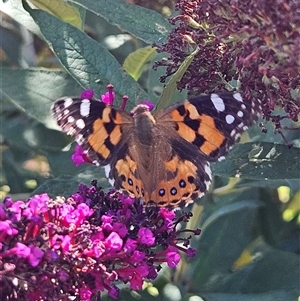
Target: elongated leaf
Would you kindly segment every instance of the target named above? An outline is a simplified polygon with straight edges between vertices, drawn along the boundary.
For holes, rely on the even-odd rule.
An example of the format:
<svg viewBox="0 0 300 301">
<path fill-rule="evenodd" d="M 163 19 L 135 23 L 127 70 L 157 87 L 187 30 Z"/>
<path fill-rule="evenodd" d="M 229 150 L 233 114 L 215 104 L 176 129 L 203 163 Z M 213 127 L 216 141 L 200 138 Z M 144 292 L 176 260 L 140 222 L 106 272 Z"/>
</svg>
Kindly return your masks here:
<svg viewBox="0 0 300 301">
<path fill-rule="evenodd" d="M 83 28 L 83 23 L 79 12 L 75 7 L 63 0 L 30 0 L 30 2 L 34 4 L 37 8 L 42 9 L 56 16 L 62 20 L 71 24 L 79 28 Z"/>
<path fill-rule="evenodd" d="M 107 84 L 110 83 L 114 85 L 115 91 L 118 95 L 129 95 L 129 104 L 133 107 L 136 99 L 141 100 L 148 99 L 147 95 L 143 89 L 125 72 L 115 58 L 104 48 L 94 40 L 84 33 L 75 27 L 58 19 L 45 11 L 31 9 L 28 5 L 24 4 L 26 8 L 40 28 L 41 32 L 66 70 L 78 81 L 82 87 L 92 89 L 95 91 L 96 96 L 99 96 L 105 92 Z"/>
<path fill-rule="evenodd" d="M 228 177 L 236 177 L 252 179 L 274 180 L 287 179 L 299 179 L 300 175 L 300 149 L 296 147 L 289 149 L 286 145 L 265 142 L 251 143 L 238 144 L 230 151 L 225 160 L 212 165 L 213 174 Z"/>
<path fill-rule="evenodd" d="M 146 46 L 148 47 L 141 48 L 135 51 L 128 56 L 124 62 L 123 67 L 135 80 L 139 79 L 144 70 L 145 65 L 149 63 L 156 55 L 156 49 L 150 46 Z"/>
<path fill-rule="evenodd" d="M 186 58 L 182 63 L 176 72 L 171 78 L 165 87 L 157 104 L 156 110 L 158 110 L 166 107 L 170 105 L 172 98 L 173 100 L 173 95 L 176 90 L 177 83 L 180 81 L 186 71 L 193 60 L 196 54 L 198 53 L 199 49 L 197 48 L 197 49 L 187 57 Z"/>
<path fill-rule="evenodd" d="M 78 189 L 78 184 L 79 186 L 80 182 L 75 180 L 73 177 L 64 175 L 55 179 L 51 179 L 47 181 L 43 184 L 38 187 L 32 194 L 33 195 L 37 194 L 46 193 L 51 197 L 54 198 L 57 196 L 63 196 L 67 197 L 79 190 Z"/>
<path fill-rule="evenodd" d="M 108 183 L 104 175 L 104 170 L 101 168 L 93 166 L 89 166 L 83 173 L 83 167 L 77 168 L 77 171 L 73 172 L 71 177 L 71 171 L 75 169 L 75 165 L 70 169 L 64 168 L 70 172 L 69 174 L 63 173 L 58 178 L 52 179 L 47 180 L 44 184 L 38 187 L 32 194 L 48 193 L 51 197 L 60 196 L 68 197 L 78 191 L 78 184 L 82 183 L 90 187 L 92 180 L 97 180 L 98 186 L 103 188 L 104 191 L 108 191 L 111 187 Z M 64 161 L 68 159 L 64 156 L 59 155 L 55 159 L 55 165 L 50 165 L 56 170 L 62 170 L 65 165 Z M 52 159 L 54 159 L 54 156 L 50 156 L 50 164 Z M 89 173 L 92 169 L 94 172 Z M 55 167 L 60 163 L 60 166 Z"/>
<path fill-rule="evenodd" d="M 257 254 L 258 258 L 251 264 L 233 273 L 229 273 L 225 276 L 222 277 L 222 280 L 218 281 L 215 291 L 225 291 L 233 293 L 266 293 L 269 291 L 283 290 L 292 292 L 298 289 L 299 292 L 299 275 L 300 259 L 296 254 L 279 250 L 272 250 L 262 251 Z"/>
<path fill-rule="evenodd" d="M 56 70 L 38 69 L 40 68 L 26 70 L 22 69 L 5 69 L 0 69 L 0 88 L 2 93 L 17 107 L 22 111 L 49 127 L 54 128 L 54 121 L 51 114 L 50 108 L 52 103 L 58 98 L 64 95 L 78 95 L 83 89 L 65 72 Z"/>
<path fill-rule="evenodd" d="M 265 293 L 257 294 L 251 293 L 253 294 L 244 294 L 238 293 L 234 294 L 224 293 L 205 293 L 200 296 L 204 299 L 202 300 L 211 301 L 284 301 L 297 301 L 299 295 L 299 291 L 289 291 L 281 290 L 277 289 L 279 290 L 273 290 L 269 292 Z"/>
<path fill-rule="evenodd" d="M 151 101 L 157 103 L 164 89 L 164 84 L 159 81 L 161 80 L 159 80 L 161 76 L 165 75 L 166 71 L 166 67 L 160 67 L 155 70 L 152 68 L 149 69 L 148 76 L 148 80 L 147 89 L 148 93 L 150 96 Z M 186 98 L 187 94 L 187 90 L 180 91 L 176 89 L 173 94 L 170 103 L 173 103 L 182 101 Z M 155 61 L 159 61 L 165 58 L 166 57 L 166 53 L 158 53 L 150 65 L 153 65 Z"/>
<path fill-rule="evenodd" d="M 121 28 L 123 30 L 150 44 L 155 42 L 162 43 L 166 40 L 167 36 L 171 29 L 169 22 L 158 13 L 152 10 L 147 9 L 143 7 L 127 3 L 125 0 L 116 0 L 112 1 L 102 0 L 74 0 L 74 2 L 99 15 L 106 19 L 109 23 L 114 24 Z"/>
<path fill-rule="evenodd" d="M 248 231 L 253 227 L 260 204 L 254 200 L 250 200 L 231 204 L 222 207 L 211 215 L 204 223 L 201 227 L 202 233 L 198 245 L 198 251 L 201 256 L 199 256 L 193 266 L 193 289 L 198 292 L 201 291 L 207 291 L 209 287 L 217 285 L 214 281 L 220 281 L 213 275 L 219 275 L 226 274 L 230 268 L 240 255 L 244 249 L 253 238 Z"/>
</svg>

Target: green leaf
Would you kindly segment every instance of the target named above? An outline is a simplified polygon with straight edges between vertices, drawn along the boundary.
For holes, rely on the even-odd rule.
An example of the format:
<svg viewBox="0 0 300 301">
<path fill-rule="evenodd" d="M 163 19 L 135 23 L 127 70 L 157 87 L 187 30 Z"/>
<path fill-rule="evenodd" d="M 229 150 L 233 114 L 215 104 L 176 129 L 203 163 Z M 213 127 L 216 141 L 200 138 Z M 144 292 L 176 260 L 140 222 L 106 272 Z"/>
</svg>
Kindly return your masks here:
<svg viewBox="0 0 300 301">
<path fill-rule="evenodd" d="M 32 9 L 25 4 L 24 5 L 40 28 L 43 35 L 64 67 L 77 81 L 84 88 L 93 89 L 98 97 L 106 91 L 106 87 L 108 83 L 114 84 L 115 92 L 120 95 L 129 95 L 129 106 L 133 107 L 136 99 L 141 100 L 149 98 L 145 91 L 125 72 L 115 58 L 104 48 L 98 43 L 87 35 L 75 27 L 67 23 L 61 21 L 47 12 L 39 10 Z"/>
<path fill-rule="evenodd" d="M 19 115 L 14 117 L 6 118 L 3 116 L 0 117 L 0 122 L 2 122 L 2 128 L 1 128 L 3 137 L 12 144 L 13 144 L 24 150 L 31 151 L 47 152 L 48 151 L 59 151 L 69 143 L 71 142 L 68 140 L 66 135 L 61 132 L 54 130 L 49 129 L 45 127 L 42 123 L 37 122 L 33 119 L 27 118 L 23 115 Z"/>
<path fill-rule="evenodd" d="M 70 4 L 63 0 L 30 0 L 30 2 L 34 4 L 37 8 L 44 10 L 56 16 L 61 19 L 61 20 L 69 23 L 81 29 L 83 27 L 83 23 L 79 12 L 76 8 L 76 7 Z"/>
<path fill-rule="evenodd" d="M 54 198 L 57 196 L 63 196 L 67 197 L 74 193 L 78 191 L 78 186 L 80 183 L 80 181 L 76 181 L 73 177 L 64 175 L 55 179 L 51 179 L 47 181 L 43 184 L 38 187 L 31 195 L 46 193 L 51 197 Z"/>
<path fill-rule="evenodd" d="M 159 81 L 160 77 L 165 75 L 166 71 L 166 67 L 160 67 L 155 70 L 152 68 L 149 69 L 148 76 L 147 90 L 149 95 L 152 102 L 157 103 L 164 89 L 164 84 Z M 186 99 L 187 94 L 187 90 L 180 91 L 176 89 L 173 94 L 170 103 L 181 102 L 185 99 Z M 159 61 L 165 58 L 166 57 L 166 53 L 158 53 L 150 65 L 153 65 L 155 61 Z"/>
<path fill-rule="evenodd" d="M 201 292 L 202 291 L 213 291 L 213 287 L 217 285 L 219 280 L 217 275 L 227 274 L 233 264 L 253 238 L 250 233 L 255 221 L 258 209 L 262 205 L 254 200 L 238 202 L 224 206 L 212 213 L 205 221 L 201 227 L 202 231 L 197 249 L 200 255 L 193 264 L 193 281 L 191 284 L 193 291 Z"/>
<path fill-rule="evenodd" d="M 239 293 L 264 293 L 270 291 L 280 290 L 291 291 L 299 289 L 299 273 L 300 261 L 299 256 L 293 253 L 274 249 L 272 249 L 265 252 L 262 250 L 257 254 L 258 258 L 253 263 L 225 276 L 218 282 L 218 286 L 215 291 L 222 291 Z"/>
<path fill-rule="evenodd" d="M 274 290 L 266 293 L 256 294 L 243 294 L 239 293 L 235 294 L 223 293 L 207 293 L 201 294 L 201 298 L 206 301 L 284 301 L 297 301 L 300 292 L 295 290 L 296 291 Z"/>
<path fill-rule="evenodd" d="M 198 52 L 200 48 L 198 48 L 184 60 L 176 72 L 171 78 L 165 87 L 157 104 L 156 110 L 159 110 L 168 106 L 173 98 L 173 95 L 177 88 L 177 84 L 181 79 L 191 63 Z"/>
<path fill-rule="evenodd" d="M 140 77 L 144 70 L 146 65 L 155 57 L 157 53 L 155 48 L 154 48 L 150 46 L 146 46 L 148 47 L 141 48 L 135 51 L 128 56 L 124 62 L 123 65 L 124 70 L 129 74 L 137 81 Z"/>
<path fill-rule="evenodd" d="M 64 174 L 54 179 L 49 179 L 35 190 L 32 195 L 36 194 L 47 193 L 52 197 L 59 196 L 69 197 L 72 194 L 77 193 L 79 184 L 83 183 L 89 187 L 91 186 L 91 180 L 97 180 L 97 185 L 102 188 L 106 191 L 111 188 L 106 179 L 104 175 L 104 170 L 98 167 L 92 166 L 86 167 L 86 166 L 82 168 L 77 168 L 77 175 L 74 171 L 75 176 L 68 175 Z M 63 161 L 56 161 L 61 164 L 61 168 L 65 166 Z M 72 171 L 69 168 L 68 171 Z"/>
<path fill-rule="evenodd" d="M 106 19 L 111 24 L 117 25 L 124 31 L 128 32 L 133 35 L 149 44 L 156 42 L 161 43 L 165 42 L 171 29 L 171 26 L 167 20 L 160 14 L 152 10 L 136 5 L 130 4 L 123 0 L 116 0 L 112 1 L 102 0 L 74 0 L 74 2 L 93 12 L 97 15 L 99 15 Z"/>
<path fill-rule="evenodd" d="M 290 179 L 299 179 L 300 173 L 300 149 L 296 147 L 289 149 L 286 145 L 264 142 L 260 142 L 258 143 L 251 143 L 237 144 L 229 153 L 225 160 L 212 165 L 213 174 L 228 177 L 235 177 L 251 179 L 271 180 Z"/>
<path fill-rule="evenodd" d="M 53 102 L 58 98 L 64 95 L 77 95 L 83 90 L 66 72 L 48 69 L 9 69 L 4 69 L 0 69 L 0 86 L 1 92 L 5 95 L 7 99 L 22 111 L 34 118 L 48 127 L 58 128 L 52 117 L 50 108 Z"/>
</svg>

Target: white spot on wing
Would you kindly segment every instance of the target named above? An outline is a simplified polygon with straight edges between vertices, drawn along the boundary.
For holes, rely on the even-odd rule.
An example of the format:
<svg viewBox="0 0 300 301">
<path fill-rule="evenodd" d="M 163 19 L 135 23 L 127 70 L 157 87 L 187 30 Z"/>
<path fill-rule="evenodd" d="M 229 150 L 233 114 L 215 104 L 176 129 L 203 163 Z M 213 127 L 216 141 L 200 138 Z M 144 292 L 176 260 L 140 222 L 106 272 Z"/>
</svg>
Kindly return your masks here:
<svg viewBox="0 0 300 301">
<path fill-rule="evenodd" d="M 204 169 L 206 174 L 207 174 L 210 179 L 212 179 L 211 175 L 211 171 L 209 163 L 208 163 L 204 165 Z"/>
<path fill-rule="evenodd" d="M 73 116 L 68 116 L 67 120 L 68 122 L 69 123 L 73 123 L 75 120 Z"/>
<path fill-rule="evenodd" d="M 227 124 L 232 124 L 233 123 L 235 119 L 233 115 L 226 115 L 225 119 L 226 119 Z"/>
<path fill-rule="evenodd" d="M 84 141 L 83 136 L 82 134 L 77 134 L 76 138 L 76 142 L 81 145 Z"/>
<path fill-rule="evenodd" d="M 109 178 L 109 175 L 111 168 L 109 164 L 107 165 L 105 165 L 104 168 L 106 177 Z"/>
<path fill-rule="evenodd" d="M 89 116 L 90 110 L 90 100 L 87 99 L 83 99 L 80 105 L 80 113 L 82 117 L 86 117 Z"/>
<path fill-rule="evenodd" d="M 221 98 L 216 94 L 211 94 L 211 97 L 210 97 L 213 104 L 215 108 L 218 112 L 223 112 L 225 109 L 225 105 L 223 99 Z"/>
<path fill-rule="evenodd" d="M 206 188 L 206 190 L 208 190 L 211 184 L 211 181 L 204 181 Z M 204 194 L 204 193 L 203 192 L 203 194 Z"/>
<path fill-rule="evenodd" d="M 73 102 L 73 99 L 69 97 L 65 99 L 64 102 L 64 108 L 66 108 L 70 106 Z"/>
<path fill-rule="evenodd" d="M 98 161 L 96 160 L 95 159 L 92 163 L 97 166 L 99 166 L 100 165 Z M 88 153 L 86 151 L 83 153 Z"/>
<path fill-rule="evenodd" d="M 113 180 L 115 179 L 111 179 L 109 173 L 110 175 L 111 167 L 109 164 L 104 166 L 105 174 L 108 180 L 108 182 L 112 185 L 110 186 L 114 186 L 115 181 Z"/>
<path fill-rule="evenodd" d="M 243 101 L 242 97 L 240 93 L 234 93 L 233 96 L 237 101 L 243 102 Z"/>
<path fill-rule="evenodd" d="M 237 114 L 238 117 L 243 117 L 244 113 L 242 111 L 238 111 Z"/>
<path fill-rule="evenodd" d="M 77 120 L 76 121 L 76 125 L 79 129 L 83 129 L 85 126 L 85 121 L 84 123 L 83 119 L 79 119 Z"/>
<path fill-rule="evenodd" d="M 243 103 L 241 106 L 242 109 L 246 109 L 246 107 Z"/>
<path fill-rule="evenodd" d="M 70 127 L 67 131 L 67 135 L 73 136 L 76 132 L 77 131 L 73 128 L 75 127 Z"/>
</svg>

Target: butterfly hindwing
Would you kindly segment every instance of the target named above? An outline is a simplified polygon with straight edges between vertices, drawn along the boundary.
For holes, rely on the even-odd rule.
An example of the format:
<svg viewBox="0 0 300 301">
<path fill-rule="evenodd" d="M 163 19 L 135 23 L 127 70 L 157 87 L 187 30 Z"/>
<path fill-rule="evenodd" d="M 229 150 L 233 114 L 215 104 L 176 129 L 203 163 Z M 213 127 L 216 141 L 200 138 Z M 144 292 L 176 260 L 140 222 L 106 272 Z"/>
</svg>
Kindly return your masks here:
<svg viewBox="0 0 300 301">
<path fill-rule="evenodd" d="M 156 187 L 149 197 L 149 200 L 156 200 L 155 202 L 160 206 L 176 207 L 185 205 L 200 196 L 203 196 L 210 186 L 211 180 L 211 173 L 209 163 L 204 159 L 196 148 L 192 145 L 187 144 L 185 140 L 181 138 L 174 139 L 172 136 L 167 138 L 172 148 L 171 156 L 163 161 L 162 165 L 165 171 L 165 175 L 156 185 Z"/>
<path fill-rule="evenodd" d="M 109 176 L 115 180 L 114 187 L 119 190 L 119 189 L 131 197 L 144 198 L 145 194 L 144 191 L 144 186 L 141 179 L 138 168 L 136 160 L 131 157 L 128 152 L 122 153 L 120 151 L 120 156 L 114 158 L 112 164 L 111 163 L 112 169 Z"/>
<path fill-rule="evenodd" d="M 53 106 L 53 112 L 58 124 L 63 130 L 65 132 L 75 138 L 76 142 L 81 145 L 88 157 L 94 164 L 101 165 L 107 165 L 112 159 L 112 157 L 122 149 L 123 153 L 125 148 L 122 139 L 123 125 L 132 123 L 132 118 L 125 112 L 99 101 L 87 99 L 83 99 L 66 97 L 57 100 Z"/>
</svg>

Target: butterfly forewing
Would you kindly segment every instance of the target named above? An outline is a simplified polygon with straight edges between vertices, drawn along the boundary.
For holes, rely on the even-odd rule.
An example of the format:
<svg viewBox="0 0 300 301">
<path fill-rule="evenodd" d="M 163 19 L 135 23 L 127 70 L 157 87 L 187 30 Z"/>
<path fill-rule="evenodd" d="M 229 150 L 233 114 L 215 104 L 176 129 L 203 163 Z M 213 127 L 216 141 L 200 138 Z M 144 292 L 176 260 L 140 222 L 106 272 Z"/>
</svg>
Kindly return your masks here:
<svg viewBox="0 0 300 301">
<path fill-rule="evenodd" d="M 125 112 L 99 101 L 93 100 L 66 97 L 56 101 L 52 109 L 58 124 L 63 130 L 65 132 L 75 138 L 76 142 L 81 145 L 91 161 L 98 165 L 105 165 L 111 162 L 113 154 L 116 154 L 122 150 L 123 153 L 126 148 L 121 142 L 123 131 L 122 125 L 129 125 L 133 126 L 131 117 Z"/>
<path fill-rule="evenodd" d="M 190 143 L 196 146 L 203 155 L 209 161 L 214 161 L 224 156 L 240 135 L 244 131 L 250 126 L 257 117 L 259 110 L 259 102 L 255 103 L 243 99 L 239 93 L 223 93 L 219 94 L 214 94 L 192 98 L 181 104 L 173 106 L 172 109 L 165 109 L 165 112 L 159 120 L 169 119 L 174 122 L 178 135 Z"/>
</svg>

